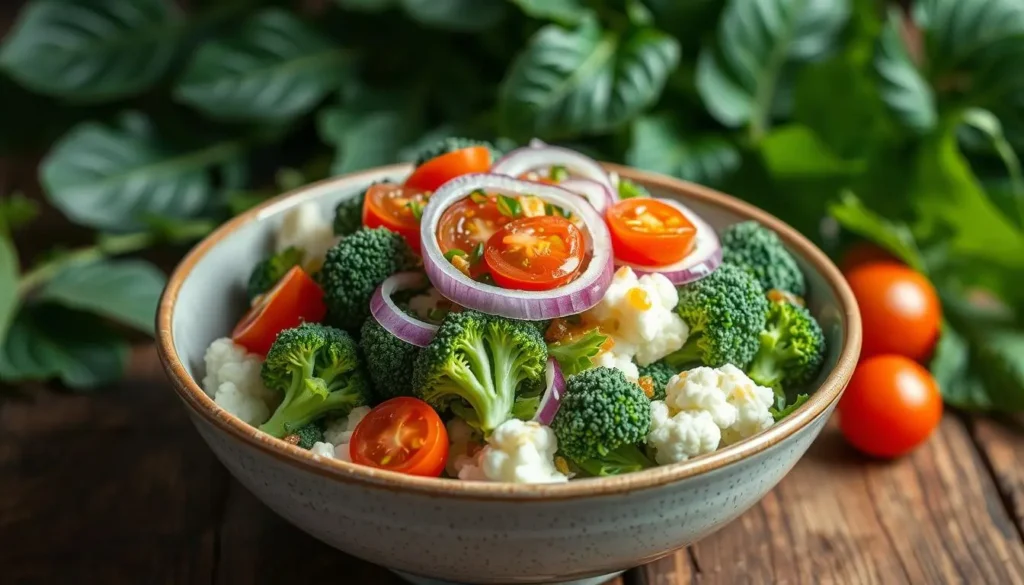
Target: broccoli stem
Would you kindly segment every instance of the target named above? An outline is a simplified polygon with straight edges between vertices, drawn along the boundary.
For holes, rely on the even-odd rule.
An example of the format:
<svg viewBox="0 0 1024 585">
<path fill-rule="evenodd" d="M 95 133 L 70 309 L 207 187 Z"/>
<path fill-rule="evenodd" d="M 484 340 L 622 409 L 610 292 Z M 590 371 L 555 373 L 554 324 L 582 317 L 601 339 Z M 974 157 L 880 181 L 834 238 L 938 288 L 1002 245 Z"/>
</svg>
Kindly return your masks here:
<svg viewBox="0 0 1024 585">
<path fill-rule="evenodd" d="M 600 477 L 634 472 L 649 468 L 655 465 L 637 445 L 626 444 L 619 447 L 602 457 L 575 462 L 584 472 L 591 476 Z"/>
<path fill-rule="evenodd" d="M 292 381 L 282 402 L 269 419 L 258 428 L 275 437 L 280 438 L 308 424 L 324 413 L 341 408 L 347 403 L 356 404 L 358 394 L 347 392 L 342 389 L 334 390 L 330 389 L 324 379 L 312 375 L 315 361 L 312 355 L 311 359 L 301 361 L 302 368 L 294 371 Z"/>
<path fill-rule="evenodd" d="M 702 336 L 699 332 L 690 334 L 682 348 L 665 357 L 664 360 L 668 365 L 677 370 L 681 370 L 695 364 L 702 364 L 702 353 L 699 343 Z"/>
</svg>

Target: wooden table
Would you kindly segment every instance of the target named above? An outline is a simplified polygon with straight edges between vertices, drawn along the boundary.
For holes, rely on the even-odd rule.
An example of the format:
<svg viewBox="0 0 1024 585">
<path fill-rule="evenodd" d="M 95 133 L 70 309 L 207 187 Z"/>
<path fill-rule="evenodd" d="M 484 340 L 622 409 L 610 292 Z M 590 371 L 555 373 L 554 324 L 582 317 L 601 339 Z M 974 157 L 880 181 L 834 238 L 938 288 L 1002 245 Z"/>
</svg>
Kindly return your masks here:
<svg viewBox="0 0 1024 585">
<path fill-rule="evenodd" d="M 398 585 L 402 582 L 384 570 L 332 550 L 279 519 L 229 476 L 196 434 L 161 370 L 153 347 L 136 348 L 128 377 L 116 386 L 87 395 L 71 395 L 36 386 L 2 390 L 0 401 L 0 582 L 7 584 L 223 584 L 227 585 L 328 583 Z M 615 585 L 674 585 L 688 583 L 965 583 L 1024 584 L 1024 431 L 1019 424 L 962 418 L 948 413 L 938 433 L 912 456 L 895 463 L 868 462 L 847 448 L 834 428 L 827 429 L 793 471 L 758 506 L 711 537 L 666 559 L 627 572 Z"/>
</svg>

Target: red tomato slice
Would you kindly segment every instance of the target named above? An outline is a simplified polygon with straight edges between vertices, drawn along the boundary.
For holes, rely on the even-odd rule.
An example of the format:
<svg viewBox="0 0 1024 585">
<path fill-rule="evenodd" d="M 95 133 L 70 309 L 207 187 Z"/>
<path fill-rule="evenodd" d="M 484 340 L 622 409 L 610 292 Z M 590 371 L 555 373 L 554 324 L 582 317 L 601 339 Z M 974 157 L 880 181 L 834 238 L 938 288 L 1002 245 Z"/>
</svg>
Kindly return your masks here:
<svg viewBox="0 0 1024 585">
<path fill-rule="evenodd" d="M 239 320 L 232 333 L 232 340 L 253 353 L 265 356 L 280 331 L 297 326 L 303 322 L 320 322 L 326 314 L 327 310 L 323 302 L 323 292 L 314 280 L 299 266 L 295 266 L 269 291 L 256 299 L 256 304 Z"/>
<path fill-rule="evenodd" d="M 488 240 L 484 254 L 485 261 L 496 284 L 504 288 L 524 290 L 550 290 L 570 282 L 582 269 L 584 254 L 584 239 L 581 231 L 566 218 L 559 216 L 539 216 L 519 218 L 507 223 Z"/>
<path fill-rule="evenodd" d="M 682 260 L 691 250 L 696 236 L 696 228 L 678 208 L 661 201 L 645 197 L 639 197 L 619 201 L 606 211 L 606 219 L 612 238 L 615 257 L 622 261 L 649 266 L 665 266 Z"/>
<path fill-rule="evenodd" d="M 415 169 L 405 182 L 406 187 L 428 191 L 435 191 L 444 183 L 456 177 L 467 174 L 488 172 L 492 163 L 491 154 L 488 148 L 481 146 L 474 146 L 461 149 L 436 157 L 425 162 Z"/>
<path fill-rule="evenodd" d="M 438 414 L 424 401 L 410 397 L 397 397 L 384 402 L 372 409 L 357 426 L 351 438 L 350 454 L 354 463 L 419 476 L 438 477 L 444 469 L 448 455 L 449 444 L 446 429 Z"/>
<path fill-rule="evenodd" d="M 478 246 L 481 251 L 491 236 L 512 219 L 499 211 L 496 195 L 485 195 L 481 194 L 471 195 L 455 203 L 445 210 L 439 221 L 436 235 L 441 252 L 445 254 L 453 250 L 458 250 L 464 253 L 471 262 L 470 269 L 470 276 L 475 278 L 486 271 L 486 266 L 477 252 Z"/>
<path fill-rule="evenodd" d="M 368 228 L 384 227 L 403 236 L 416 253 L 420 253 L 420 216 L 429 199 L 430 193 L 425 191 L 404 186 L 386 183 L 372 185 L 368 190 L 365 197 L 362 215 L 363 224 Z"/>
</svg>

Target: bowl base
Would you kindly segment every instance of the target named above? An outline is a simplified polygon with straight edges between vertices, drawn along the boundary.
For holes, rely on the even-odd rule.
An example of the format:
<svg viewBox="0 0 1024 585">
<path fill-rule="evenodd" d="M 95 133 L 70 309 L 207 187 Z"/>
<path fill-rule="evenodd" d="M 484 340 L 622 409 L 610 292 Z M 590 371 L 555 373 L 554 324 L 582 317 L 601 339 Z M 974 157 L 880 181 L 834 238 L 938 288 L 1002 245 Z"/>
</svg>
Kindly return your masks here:
<svg viewBox="0 0 1024 585">
<path fill-rule="evenodd" d="M 414 585 L 472 585 L 467 583 L 458 583 L 417 576 L 392 569 L 390 570 L 404 580 Z M 551 582 L 547 585 L 600 585 L 622 574 L 624 570 L 606 575 L 570 581 Z"/>
</svg>

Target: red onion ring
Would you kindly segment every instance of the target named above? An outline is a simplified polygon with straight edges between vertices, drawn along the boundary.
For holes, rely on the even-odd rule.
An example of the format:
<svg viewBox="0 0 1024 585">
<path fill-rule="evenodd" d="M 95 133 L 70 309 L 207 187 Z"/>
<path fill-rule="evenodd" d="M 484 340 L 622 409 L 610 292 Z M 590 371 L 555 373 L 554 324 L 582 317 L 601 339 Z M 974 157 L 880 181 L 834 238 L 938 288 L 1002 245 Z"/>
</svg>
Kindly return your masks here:
<svg viewBox="0 0 1024 585">
<path fill-rule="evenodd" d="M 609 193 L 614 193 L 615 189 L 606 171 L 598 162 L 576 151 L 556 146 L 535 146 L 522 147 L 511 151 L 493 164 L 491 173 L 508 175 L 516 178 L 527 172 L 549 168 L 553 166 L 563 166 L 575 177 L 591 180 L 600 184 L 607 189 Z"/>
<path fill-rule="evenodd" d="M 421 238 L 424 265 L 428 278 L 441 295 L 459 305 L 489 314 L 524 320 L 543 320 L 577 314 L 591 308 L 600 301 L 612 280 L 613 270 L 611 238 L 602 216 L 578 196 L 553 185 L 522 180 L 498 174 L 469 174 L 451 180 L 440 187 L 433 195 L 424 210 L 421 220 Z M 506 289 L 472 280 L 453 266 L 442 253 L 435 233 L 443 212 L 454 203 L 468 196 L 476 190 L 513 196 L 533 195 L 569 211 L 583 222 L 585 237 L 592 243 L 590 263 L 577 278 L 564 286 L 549 291 L 527 291 Z"/>
<path fill-rule="evenodd" d="M 546 387 L 533 420 L 546 426 L 550 426 L 560 407 L 560 401 L 565 392 L 565 380 L 557 360 L 549 356 L 545 372 Z"/>
<path fill-rule="evenodd" d="M 426 347 L 434 337 L 438 329 L 436 325 L 424 322 L 412 317 L 400 309 L 390 297 L 396 291 L 412 288 L 426 284 L 424 274 L 417 272 L 401 272 L 393 275 L 385 280 L 375 291 L 370 301 L 370 310 L 373 317 L 384 329 L 406 342 L 419 347 Z"/>
<path fill-rule="evenodd" d="M 616 199 L 610 190 L 599 182 L 587 179 L 571 178 L 560 182 L 556 185 L 586 198 L 597 211 L 602 213 L 611 205 L 615 203 Z"/>
<path fill-rule="evenodd" d="M 673 206 L 679 210 L 692 222 L 696 229 L 695 244 L 690 253 L 678 262 L 663 266 L 652 266 L 635 264 L 616 260 L 616 266 L 628 266 L 639 276 L 646 274 L 661 273 L 676 285 L 682 285 L 696 281 L 714 272 L 722 264 L 723 254 L 718 236 L 714 228 L 694 212 L 676 200 L 664 198 L 658 198 L 658 200 Z"/>
</svg>

